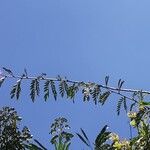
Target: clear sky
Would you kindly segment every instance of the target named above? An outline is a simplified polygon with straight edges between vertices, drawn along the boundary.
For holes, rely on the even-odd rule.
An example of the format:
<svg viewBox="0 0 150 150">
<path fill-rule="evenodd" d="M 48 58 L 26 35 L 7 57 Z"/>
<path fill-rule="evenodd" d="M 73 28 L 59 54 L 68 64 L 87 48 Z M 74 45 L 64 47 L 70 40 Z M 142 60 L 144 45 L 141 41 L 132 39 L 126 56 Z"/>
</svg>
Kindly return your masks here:
<svg viewBox="0 0 150 150">
<path fill-rule="evenodd" d="M 12 69 L 16 74 L 21 73 L 25 67 L 31 75 L 37 75 L 42 72 L 46 72 L 48 76 L 53 77 L 59 75 L 68 77 L 70 79 L 88 81 L 93 81 L 101 83 L 106 75 L 110 75 L 112 87 L 116 85 L 119 78 L 125 79 L 125 88 L 131 88 L 144 89 L 149 90 L 150 74 L 149 68 L 150 62 L 150 0 L 61 0 L 0 0 L 0 65 Z M 72 132 L 79 132 L 80 126 L 84 129 L 92 141 L 100 129 L 106 124 L 110 125 L 110 130 L 119 133 L 123 137 L 129 137 L 127 121 L 124 114 L 119 117 L 115 114 L 117 97 L 111 97 L 104 107 L 99 106 L 95 106 L 92 102 L 88 103 L 83 103 L 80 94 L 75 100 L 75 104 L 68 100 L 60 98 L 56 103 L 52 97 L 45 103 L 42 96 L 33 104 L 28 96 L 29 92 L 28 88 L 29 83 L 24 84 L 24 89 L 21 97 L 19 101 L 11 100 L 9 95 L 11 83 L 16 83 L 8 80 L 0 90 L 0 107 L 5 106 L 12 106 L 16 108 L 18 112 L 23 118 L 23 124 L 28 126 L 32 134 L 47 147 L 52 148 L 49 142 L 50 137 L 49 133 L 50 125 L 54 118 L 61 116 L 66 117 L 69 121 L 72 128 Z M 86 146 L 75 137 L 71 149 L 82 149 Z"/>
</svg>

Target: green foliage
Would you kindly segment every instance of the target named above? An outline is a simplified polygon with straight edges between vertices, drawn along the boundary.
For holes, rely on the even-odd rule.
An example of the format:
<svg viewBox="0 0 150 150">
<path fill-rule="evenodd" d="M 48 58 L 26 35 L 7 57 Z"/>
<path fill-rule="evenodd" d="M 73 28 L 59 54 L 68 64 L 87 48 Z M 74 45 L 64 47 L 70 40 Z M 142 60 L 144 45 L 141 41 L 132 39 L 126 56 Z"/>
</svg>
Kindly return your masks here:
<svg viewBox="0 0 150 150">
<path fill-rule="evenodd" d="M 150 148 L 150 123 L 149 125 L 150 119 L 150 102 L 144 101 L 142 97 L 142 101 L 141 99 L 141 95 L 140 98 L 138 102 L 136 100 L 135 102 L 131 104 L 131 106 L 130 110 L 132 110 L 132 112 L 128 112 L 127 107 L 126 101 L 126 97 L 122 97 L 118 102 L 117 109 L 117 113 L 120 113 L 121 106 L 122 104 L 130 120 L 130 123 L 131 127 L 137 131 L 137 135 L 128 140 L 124 139 L 120 139 L 118 135 L 115 133 L 109 132 L 105 129 L 107 129 L 107 125 L 102 128 L 102 129 L 96 138 L 94 146 L 95 146 L 94 150 L 149 150 Z M 93 149 L 91 145 L 90 146 L 90 142 L 87 137 L 87 135 L 83 131 L 82 129 L 82 134 L 77 133 L 78 137 L 82 140 L 82 142 L 92 149 Z M 139 98 L 139 97 L 137 94 L 137 98 Z M 139 93 L 138 94 L 142 94 L 140 93 Z M 134 110 L 135 108 L 135 112 Z"/>
<path fill-rule="evenodd" d="M 70 128 L 70 126 L 68 124 L 67 119 L 63 117 L 58 117 L 60 118 L 56 118 L 54 122 L 53 124 L 52 122 L 50 134 L 53 136 L 51 140 L 51 143 L 55 146 L 55 150 L 69 150 L 69 149 L 71 142 L 72 137 L 73 139 L 73 134 L 70 133 L 65 130 L 71 129 Z"/>
<path fill-rule="evenodd" d="M 3 67 L 3 70 L 9 75 L 13 77 L 14 77 L 13 73 L 10 69 Z"/>
<path fill-rule="evenodd" d="M 32 137 L 28 128 L 26 127 L 25 127 L 20 131 L 18 127 L 18 125 L 21 120 L 21 119 L 17 114 L 17 113 L 14 108 L 4 107 L 0 111 L 0 149 L 5 150 L 16 150 L 16 149 L 20 150 L 24 150 L 25 148 L 25 144 L 27 144 Z"/>
<path fill-rule="evenodd" d="M 49 97 L 49 89 L 50 81 L 49 80 L 45 82 L 44 85 L 44 96 L 45 102 Z"/>
<path fill-rule="evenodd" d="M 121 114 L 120 113 L 121 107 L 123 103 L 123 106 L 126 113 L 127 111 L 127 106 L 126 101 L 126 97 L 121 97 L 117 104 L 117 115 Z"/>
<path fill-rule="evenodd" d="M 32 134 L 31 136 L 30 131 L 25 125 L 22 130 L 19 129 L 19 125 L 22 119 L 21 116 L 20 118 L 14 108 L 7 107 L 3 107 L 0 111 L 0 150 L 47 150 L 40 142 L 36 140 L 37 139 L 32 140 Z"/>
<path fill-rule="evenodd" d="M 74 102 L 75 94 L 77 93 L 79 89 L 78 84 L 77 86 L 74 82 L 74 84 L 68 87 L 67 92 L 67 98 L 73 99 L 73 103 Z"/>
<path fill-rule="evenodd" d="M 47 150 L 38 140 L 34 139 L 35 140 L 31 143 L 25 144 L 25 148 L 29 150 Z"/>
<path fill-rule="evenodd" d="M 59 92 L 61 95 L 61 97 L 64 97 L 65 93 L 68 93 L 68 85 L 65 80 L 63 80 L 61 79 L 59 86 Z"/>
<path fill-rule="evenodd" d="M 108 132 L 106 131 L 108 127 L 109 126 L 105 125 L 100 132 L 97 137 L 95 141 L 95 150 L 105 150 L 106 148 L 106 150 L 110 148 L 110 145 L 109 144 L 105 144 L 105 143 L 109 138 L 109 136 L 111 132 Z"/>
<path fill-rule="evenodd" d="M 100 93 L 99 99 L 99 101 L 103 106 L 110 95 L 111 93 L 108 91 L 105 92 L 101 94 Z"/>
<path fill-rule="evenodd" d="M 2 75 L 2 77 L 0 80 L 0 87 L 6 78 L 11 78 L 18 79 L 17 83 L 13 86 L 10 93 L 12 99 L 13 98 L 19 99 L 19 97 L 21 93 L 21 84 L 22 80 L 31 80 L 30 87 L 30 97 L 33 102 L 35 101 L 36 97 L 40 95 L 40 88 L 42 88 L 43 87 L 39 84 L 43 81 L 44 81 L 43 92 L 44 90 L 44 95 L 43 97 L 46 102 L 49 97 L 51 92 L 55 100 L 57 100 L 58 93 L 62 97 L 67 96 L 65 97 L 69 99 L 73 99 L 73 103 L 74 102 L 75 94 L 76 96 L 77 92 L 82 91 L 83 97 L 83 102 L 88 101 L 91 99 L 93 99 L 93 101 L 96 105 L 97 104 L 99 103 L 103 105 L 108 98 L 111 93 L 111 90 L 107 87 L 102 86 L 95 83 L 90 82 L 86 83 L 87 82 L 71 81 L 66 79 L 59 76 L 55 78 L 46 78 L 46 74 L 44 73 L 43 72 L 40 76 L 34 77 L 29 77 L 26 68 L 24 71 L 22 75 L 20 76 L 15 76 L 10 69 L 4 68 L 3 68 L 6 73 L 7 74 Z M 108 77 L 105 78 L 106 86 L 108 83 Z M 102 91 L 101 88 L 106 89 Z"/>
<path fill-rule="evenodd" d="M 97 100 L 100 94 L 101 90 L 99 85 L 96 85 L 93 89 L 92 94 L 91 92 L 92 96 L 93 100 L 94 100 L 95 104 L 97 104 Z"/>
<path fill-rule="evenodd" d="M 121 106 L 123 102 L 123 101 L 122 97 L 118 102 L 117 107 L 117 115 L 119 115 L 120 114 Z"/>
<path fill-rule="evenodd" d="M 121 89 L 124 83 L 124 81 L 123 81 L 120 79 L 119 78 L 118 85 L 118 91 L 120 92 Z"/>
<path fill-rule="evenodd" d="M 57 93 L 55 83 L 54 81 L 50 80 L 50 84 L 53 95 L 55 100 L 57 99 Z"/>
<path fill-rule="evenodd" d="M 111 150 L 112 148 L 112 146 L 108 143 L 106 142 L 109 140 L 111 132 L 108 132 L 107 130 L 108 126 L 106 124 L 101 130 L 97 137 L 96 137 L 94 145 L 94 149 L 97 150 Z M 76 133 L 77 135 L 83 143 L 91 149 L 93 149 L 93 148 L 89 139 L 83 129 L 81 127 L 81 134 L 77 133 Z"/>
<path fill-rule="evenodd" d="M 149 150 L 150 148 L 150 102 L 144 97 L 150 93 L 150 92 L 146 91 L 130 89 L 123 89 L 124 80 L 119 79 L 117 87 L 112 87 L 108 86 L 109 82 L 109 76 L 105 76 L 105 85 L 97 84 L 93 82 L 74 81 L 68 80 L 59 76 L 55 78 L 47 78 L 45 73 L 43 73 L 39 76 L 35 77 L 29 77 L 26 68 L 24 71 L 22 76 L 15 76 L 13 72 L 9 69 L 3 67 L 5 74 L 2 74 L 0 78 L 0 88 L 6 79 L 17 79 L 16 85 L 13 85 L 10 94 L 11 98 L 19 99 L 22 91 L 21 86 L 23 80 L 30 80 L 30 97 L 33 102 L 35 101 L 36 97 L 40 95 L 40 89 L 43 88 L 45 101 L 47 101 L 51 94 L 56 101 L 59 95 L 64 98 L 65 97 L 74 101 L 75 95 L 82 90 L 83 100 L 85 102 L 92 100 L 96 106 L 97 104 L 104 105 L 108 99 L 111 94 L 116 94 L 119 96 L 119 100 L 117 103 L 117 114 L 119 115 L 122 108 L 124 109 L 126 114 L 127 114 L 130 125 L 130 133 L 134 129 L 136 134 L 133 138 L 131 135 L 130 139 L 122 139 L 115 133 L 107 131 L 107 125 L 104 126 L 96 138 L 94 144 L 91 143 L 87 135 L 83 129 L 81 129 L 81 134 L 77 133 L 76 134 L 85 145 L 92 149 L 99 150 Z M 4 107 L 0 112 L 0 149 L 9 150 L 22 150 L 26 149 L 33 150 L 47 150 L 40 142 L 36 140 L 32 140 L 32 137 L 28 128 L 26 126 L 21 130 L 19 130 L 18 124 L 21 120 L 14 109 L 15 108 Z M 67 118 L 59 117 L 52 123 L 51 128 L 50 134 L 52 134 L 51 142 L 54 146 L 56 150 L 69 150 L 71 144 L 71 140 L 74 135 L 66 130 L 70 128 L 67 122 Z M 44 81 L 44 87 L 39 84 Z M 128 103 L 129 100 L 132 103 Z"/>
<path fill-rule="evenodd" d="M 91 147 L 90 141 L 89 140 L 86 134 L 82 128 L 79 130 L 81 130 L 81 134 L 77 133 L 76 133 L 78 137 L 79 137 L 81 141 L 89 147 Z"/>
<path fill-rule="evenodd" d="M 40 89 L 39 86 L 39 80 L 37 79 L 35 79 L 31 81 L 30 88 L 30 96 L 33 102 L 35 101 L 35 97 L 38 96 L 39 96 Z"/>
<path fill-rule="evenodd" d="M 12 98 L 16 97 L 16 99 L 20 99 L 19 98 L 21 91 L 21 79 L 19 79 L 15 85 L 13 87 L 10 93 L 11 97 Z"/>
</svg>

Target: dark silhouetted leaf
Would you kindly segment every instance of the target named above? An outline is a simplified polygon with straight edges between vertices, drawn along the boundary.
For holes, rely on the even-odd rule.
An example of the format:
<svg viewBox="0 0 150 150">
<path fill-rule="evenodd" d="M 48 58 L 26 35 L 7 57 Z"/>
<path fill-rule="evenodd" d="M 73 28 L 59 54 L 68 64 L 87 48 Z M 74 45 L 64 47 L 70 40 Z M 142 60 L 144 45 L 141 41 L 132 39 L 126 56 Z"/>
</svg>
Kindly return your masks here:
<svg viewBox="0 0 150 150">
<path fill-rule="evenodd" d="M 57 93 L 54 81 L 50 80 L 51 89 L 55 100 L 57 99 Z"/>
<path fill-rule="evenodd" d="M 4 72 L 5 71 L 10 75 L 14 77 L 14 76 L 11 70 L 4 67 L 3 68 Z"/>
<path fill-rule="evenodd" d="M 63 97 L 66 91 L 66 94 L 68 90 L 68 86 L 65 80 L 61 80 L 59 86 L 59 91 L 62 97 Z"/>
<path fill-rule="evenodd" d="M 39 96 L 40 89 L 39 86 L 39 81 L 36 79 L 35 79 L 31 81 L 30 90 L 30 95 L 33 102 L 34 102 L 36 96 Z"/>
<path fill-rule="evenodd" d="M 97 100 L 100 93 L 100 86 L 98 85 L 96 85 L 92 91 L 91 95 L 92 94 L 93 101 L 94 99 L 95 104 L 97 104 Z"/>
<path fill-rule="evenodd" d="M 43 150 L 47 150 L 38 140 L 34 139 L 34 140 L 42 149 Z"/>
<path fill-rule="evenodd" d="M 76 133 L 82 142 L 85 143 L 89 148 L 90 146 L 88 143 L 80 134 Z"/>
<path fill-rule="evenodd" d="M 120 112 L 122 104 L 123 103 L 124 110 L 125 110 L 127 114 L 127 106 L 126 101 L 126 97 L 121 97 L 119 101 L 118 100 L 117 109 L 117 115 L 120 115 Z"/>
<path fill-rule="evenodd" d="M 106 130 L 108 127 L 109 126 L 105 125 L 100 132 L 95 141 L 95 146 L 101 148 L 99 147 L 103 146 L 107 139 L 108 141 L 109 137 L 109 136 L 111 132 L 107 132 Z"/>
<path fill-rule="evenodd" d="M 120 90 L 124 82 L 125 81 L 123 81 L 120 79 L 119 78 L 118 85 L 118 89 Z"/>
<path fill-rule="evenodd" d="M 86 139 L 88 142 L 89 144 L 90 142 L 86 134 L 82 128 L 81 127 L 81 131 L 83 135 Z"/>
<path fill-rule="evenodd" d="M 127 113 L 127 108 L 126 97 L 123 97 L 123 103 L 124 109 Z"/>
<path fill-rule="evenodd" d="M 19 99 L 20 94 L 21 90 L 21 80 L 18 80 L 17 82 L 13 87 L 10 93 L 11 97 L 12 98 L 16 97 L 16 99 Z"/>
<path fill-rule="evenodd" d="M 108 85 L 109 77 L 110 76 L 106 76 L 105 79 L 105 85 L 107 86 Z"/>
<path fill-rule="evenodd" d="M 120 99 L 119 100 L 117 106 L 117 115 L 119 115 L 120 114 L 121 106 L 123 102 L 123 98 L 122 98 Z"/>
<path fill-rule="evenodd" d="M 49 89 L 50 81 L 48 79 L 44 84 L 44 96 L 45 102 L 49 97 Z"/>
<path fill-rule="evenodd" d="M 130 110 L 131 112 L 133 108 L 136 104 L 136 102 L 135 102 L 131 104 L 130 106 Z"/>
<path fill-rule="evenodd" d="M 25 77 L 28 77 L 27 69 L 25 67 L 24 70 Z"/>
<path fill-rule="evenodd" d="M 29 144 L 26 144 L 25 147 L 29 150 L 45 150 L 32 143 Z"/>
<path fill-rule="evenodd" d="M 58 138 L 58 135 L 56 135 L 51 139 L 51 143 L 54 144 L 56 143 L 56 139 Z"/>
</svg>

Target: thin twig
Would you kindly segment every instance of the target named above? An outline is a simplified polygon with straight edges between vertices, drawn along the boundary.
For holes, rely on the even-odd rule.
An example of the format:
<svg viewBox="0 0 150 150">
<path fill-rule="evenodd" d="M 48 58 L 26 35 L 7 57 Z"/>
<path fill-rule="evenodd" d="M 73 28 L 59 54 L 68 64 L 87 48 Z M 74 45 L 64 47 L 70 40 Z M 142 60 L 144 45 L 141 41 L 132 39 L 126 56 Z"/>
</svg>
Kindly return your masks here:
<svg viewBox="0 0 150 150">
<path fill-rule="evenodd" d="M 107 86 L 100 84 L 96 84 L 98 85 L 102 88 L 107 89 L 113 91 L 117 91 L 116 95 L 117 94 L 121 95 L 118 93 L 123 92 L 134 93 L 138 92 L 142 92 L 144 94 L 150 94 L 150 91 L 145 91 L 141 90 L 143 91 L 136 89 L 129 89 L 123 88 L 119 89 L 115 87 Z M 37 77 L 33 76 L 24 77 L 20 76 L 5 76 L 9 78 L 24 79 L 32 79 L 30 80 L 34 79 L 37 79 Z M 57 81 L 59 82 L 61 80 L 57 78 L 43 77 L 39 79 L 42 80 L 50 80 L 58 82 Z M 79 84 L 77 83 L 82 83 L 89 84 L 87 83 L 82 81 L 68 80 L 66 79 L 65 81 L 69 83 L 74 83 Z M 94 81 L 93 84 L 95 84 Z"/>
<path fill-rule="evenodd" d="M 138 103 L 139 102 L 135 100 L 135 99 L 122 94 L 120 92 L 112 91 L 110 90 L 111 93 L 114 93 L 126 98 L 130 100 L 136 102 L 134 103 Z"/>
</svg>

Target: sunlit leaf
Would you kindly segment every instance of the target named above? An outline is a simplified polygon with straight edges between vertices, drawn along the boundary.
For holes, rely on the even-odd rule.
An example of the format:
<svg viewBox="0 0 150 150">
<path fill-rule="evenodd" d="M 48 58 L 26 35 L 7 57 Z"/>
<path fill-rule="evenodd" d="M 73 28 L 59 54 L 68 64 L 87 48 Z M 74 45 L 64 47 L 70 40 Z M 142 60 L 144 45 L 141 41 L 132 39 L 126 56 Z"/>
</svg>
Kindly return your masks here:
<svg viewBox="0 0 150 150">
<path fill-rule="evenodd" d="M 150 106 L 150 102 L 142 101 L 141 100 L 140 105 L 146 106 Z"/>
<path fill-rule="evenodd" d="M 0 80 L 0 87 L 1 87 L 3 83 L 6 78 L 7 77 L 1 77 Z"/>
<path fill-rule="evenodd" d="M 108 91 L 105 92 L 99 96 L 99 101 L 103 106 L 104 104 L 109 96 L 110 96 L 111 93 Z"/>
</svg>

